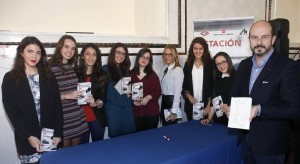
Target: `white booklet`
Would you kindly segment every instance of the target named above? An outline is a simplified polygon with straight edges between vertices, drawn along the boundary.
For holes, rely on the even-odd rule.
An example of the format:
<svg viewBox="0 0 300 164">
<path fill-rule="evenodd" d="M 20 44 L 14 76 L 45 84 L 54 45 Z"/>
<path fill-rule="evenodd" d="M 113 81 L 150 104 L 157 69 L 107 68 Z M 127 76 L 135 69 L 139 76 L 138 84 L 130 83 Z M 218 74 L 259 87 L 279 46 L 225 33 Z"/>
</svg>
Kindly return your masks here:
<svg viewBox="0 0 300 164">
<path fill-rule="evenodd" d="M 223 104 L 222 97 L 220 96 L 215 97 L 213 100 L 212 98 L 212 103 L 217 117 L 221 117 L 223 115 L 223 111 L 221 109 L 221 105 Z"/>
<path fill-rule="evenodd" d="M 203 102 L 199 102 L 193 105 L 193 120 L 199 120 L 203 118 L 204 103 Z"/>
<path fill-rule="evenodd" d="M 141 82 L 137 82 L 139 83 L 133 83 L 132 86 L 132 100 L 135 100 L 139 98 L 143 98 L 143 83 Z"/>
<path fill-rule="evenodd" d="M 121 87 L 122 85 L 122 94 L 132 93 L 131 92 L 131 77 L 124 77 L 120 80 L 122 80 Z"/>
<path fill-rule="evenodd" d="M 171 113 L 171 109 L 165 109 L 163 110 L 164 112 L 164 116 L 166 121 L 169 121 L 170 120 L 169 116 Z M 178 110 L 177 108 L 176 114 L 176 118 L 180 120 L 181 118 L 182 120 L 182 112 L 180 108 Z"/>
<path fill-rule="evenodd" d="M 124 94 L 131 93 L 131 77 L 125 77 L 121 78 L 115 86 L 114 86 L 116 90 L 117 90 L 120 95 Z"/>
<path fill-rule="evenodd" d="M 232 128 L 243 129 L 249 130 L 250 126 L 250 121 L 249 121 L 251 110 L 252 102 L 252 98 L 248 97 L 232 97 L 231 100 L 230 113 L 229 118 L 228 127 Z"/>
<path fill-rule="evenodd" d="M 177 119 L 180 119 L 178 120 L 182 119 L 182 112 L 180 108 L 178 110 L 177 108 L 176 116 L 177 114 Z"/>
<path fill-rule="evenodd" d="M 42 128 L 41 136 L 41 140 L 42 144 L 40 147 L 40 150 L 43 151 L 55 151 L 57 147 L 57 146 L 53 144 L 53 142 L 52 138 L 54 134 L 54 130 L 52 129 L 46 128 Z"/>
<path fill-rule="evenodd" d="M 169 116 L 171 113 L 170 109 L 165 109 L 163 110 L 164 112 L 164 116 L 166 121 L 169 121 L 170 120 Z"/>
<path fill-rule="evenodd" d="M 78 83 L 77 85 L 77 89 L 78 91 L 82 91 L 82 95 L 78 98 L 78 105 L 82 105 L 87 104 L 86 98 L 87 99 L 90 94 L 91 96 L 91 82 L 81 82 L 83 83 Z"/>
</svg>

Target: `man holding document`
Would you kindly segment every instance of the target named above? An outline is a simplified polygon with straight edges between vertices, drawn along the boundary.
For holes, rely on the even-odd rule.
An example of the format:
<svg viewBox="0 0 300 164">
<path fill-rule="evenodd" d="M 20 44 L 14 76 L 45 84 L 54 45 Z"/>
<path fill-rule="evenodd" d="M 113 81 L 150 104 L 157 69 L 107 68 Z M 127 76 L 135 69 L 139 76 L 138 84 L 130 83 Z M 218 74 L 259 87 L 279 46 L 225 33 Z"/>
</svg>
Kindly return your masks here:
<svg viewBox="0 0 300 164">
<path fill-rule="evenodd" d="M 252 98 L 252 106 L 250 112 L 250 126 L 249 130 L 240 130 L 238 142 L 242 144 L 242 151 L 244 164 L 272 164 L 279 164 L 284 163 L 285 153 L 291 142 L 291 135 L 290 120 L 295 119 L 300 117 L 300 77 L 296 62 L 286 57 L 275 52 L 272 46 L 274 44 L 276 37 L 274 32 L 270 23 L 265 21 L 258 21 L 251 26 L 249 36 L 250 47 L 254 55 L 240 62 L 235 82 L 232 91 L 232 97 L 247 97 Z"/>
</svg>

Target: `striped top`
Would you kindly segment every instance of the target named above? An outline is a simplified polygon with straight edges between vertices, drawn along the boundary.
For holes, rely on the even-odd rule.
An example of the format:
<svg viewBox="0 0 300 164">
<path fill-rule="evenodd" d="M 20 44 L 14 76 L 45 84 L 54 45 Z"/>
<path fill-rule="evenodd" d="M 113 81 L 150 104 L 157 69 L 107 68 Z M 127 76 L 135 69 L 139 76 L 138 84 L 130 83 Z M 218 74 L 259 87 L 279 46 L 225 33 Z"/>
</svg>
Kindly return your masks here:
<svg viewBox="0 0 300 164">
<path fill-rule="evenodd" d="M 62 103 L 64 123 L 63 127 L 64 139 L 71 139 L 79 137 L 88 131 L 88 127 L 86 122 L 84 113 L 80 106 L 77 104 L 77 100 L 62 100 Z M 54 74 L 58 83 L 60 92 L 62 94 L 66 94 L 74 91 L 77 90 L 77 86 L 78 80 L 77 76 L 73 68 L 70 64 L 64 64 L 62 70 L 60 67 L 56 66 L 51 66 L 51 70 Z"/>
</svg>

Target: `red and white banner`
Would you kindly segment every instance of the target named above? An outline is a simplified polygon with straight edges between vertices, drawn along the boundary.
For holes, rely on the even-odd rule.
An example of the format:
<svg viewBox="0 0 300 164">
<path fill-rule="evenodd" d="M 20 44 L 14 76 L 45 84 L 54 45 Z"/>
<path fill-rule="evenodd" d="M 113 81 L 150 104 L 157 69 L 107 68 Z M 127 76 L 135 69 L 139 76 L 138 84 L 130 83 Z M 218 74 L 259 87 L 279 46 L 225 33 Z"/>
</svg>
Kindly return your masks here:
<svg viewBox="0 0 300 164">
<path fill-rule="evenodd" d="M 248 38 L 249 34 L 249 30 L 254 21 L 254 17 L 240 18 L 222 19 L 204 20 L 194 21 L 194 37 L 204 37 L 207 42 L 212 56 L 221 51 L 227 52 L 231 57 L 247 57 L 252 55 L 252 53 L 249 46 L 249 42 Z"/>
</svg>

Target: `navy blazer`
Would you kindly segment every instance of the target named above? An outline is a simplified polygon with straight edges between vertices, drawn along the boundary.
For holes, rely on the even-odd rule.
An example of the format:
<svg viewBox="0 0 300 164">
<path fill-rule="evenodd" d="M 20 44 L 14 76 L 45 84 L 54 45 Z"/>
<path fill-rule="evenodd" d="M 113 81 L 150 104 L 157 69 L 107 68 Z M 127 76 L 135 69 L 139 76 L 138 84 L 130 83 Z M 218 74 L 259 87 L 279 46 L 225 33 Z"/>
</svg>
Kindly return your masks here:
<svg viewBox="0 0 300 164">
<path fill-rule="evenodd" d="M 2 86 L 2 99 L 5 110 L 10 121 L 14 129 L 16 146 L 17 150 L 20 155 L 30 155 L 36 153 L 36 149 L 32 147 L 28 141 L 29 136 L 34 136 L 40 139 L 41 135 L 41 128 L 47 128 L 54 129 L 54 137 L 63 137 L 63 122 L 62 107 L 61 103 L 60 94 L 56 80 L 54 78 L 50 81 L 46 82 L 40 77 L 39 79 L 40 87 L 40 102 L 41 122 L 39 123 L 34 102 L 34 100 L 28 81 L 24 80 L 18 87 L 12 77 L 11 72 L 9 72 L 4 75 Z"/>
<path fill-rule="evenodd" d="M 206 106 L 208 103 L 208 99 L 211 98 L 212 98 L 214 89 L 213 69 L 213 65 L 212 62 L 210 62 L 205 65 L 204 64 L 203 73 L 203 87 L 202 98 L 202 102 L 204 102 L 204 106 Z M 189 68 L 186 61 L 183 71 L 184 73 L 184 78 L 182 90 L 182 94 L 185 100 L 185 105 L 184 110 L 188 113 L 192 112 L 193 108 L 193 104 L 191 104 L 189 100 L 185 96 L 185 91 L 187 91 L 193 96 L 194 96 L 193 91 L 193 86 L 192 69 L 194 68 Z M 191 119 L 193 117 L 191 116 L 187 116 Z M 187 112 L 188 109 L 191 112 Z"/>
<path fill-rule="evenodd" d="M 232 97 L 252 97 L 252 105 L 261 104 L 261 111 L 260 116 L 255 117 L 251 122 L 249 131 L 243 131 L 244 134 L 248 132 L 248 141 L 253 151 L 259 154 L 273 155 L 285 153 L 291 141 L 291 134 L 290 119 L 300 118 L 300 76 L 296 62 L 282 55 L 280 55 L 274 52 L 266 63 L 254 84 L 250 94 L 249 93 L 249 84 L 252 66 L 252 57 L 247 58 L 241 62 L 238 69 L 236 79 L 232 91 Z"/>
</svg>

